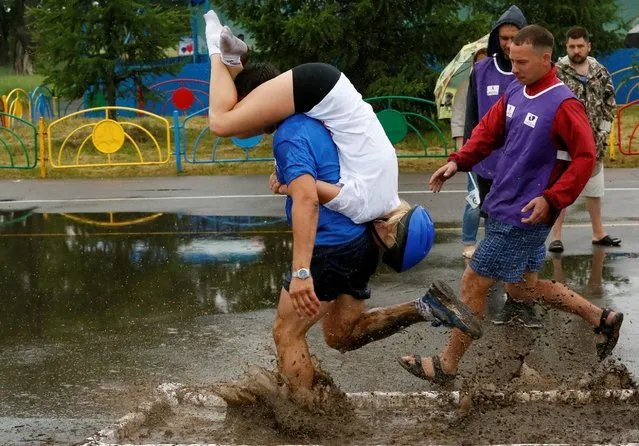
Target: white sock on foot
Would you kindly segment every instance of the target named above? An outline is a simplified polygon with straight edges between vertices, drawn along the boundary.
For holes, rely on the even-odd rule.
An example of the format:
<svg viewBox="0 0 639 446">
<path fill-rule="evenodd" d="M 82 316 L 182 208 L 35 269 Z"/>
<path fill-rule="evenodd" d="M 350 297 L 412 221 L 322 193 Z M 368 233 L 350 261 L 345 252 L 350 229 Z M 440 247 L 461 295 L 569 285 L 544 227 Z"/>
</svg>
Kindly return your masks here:
<svg viewBox="0 0 639 446">
<path fill-rule="evenodd" d="M 247 44 L 241 40 L 234 35 L 228 26 L 224 26 L 220 34 L 220 40 L 221 58 L 224 64 L 232 66 L 237 66 L 241 65 L 241 56 L 245 54 L 248 50 Z"/>
<path fill-rule="evenodd" d="M 210 10 L 203 16 L 205 21 L 205 33 L 208 50 L 210 56 L 214 54 L 220 54 L 220 34 L 223 28 L 219 19 L 217 15 L 214 11 Z"/>
<path fill-rule="evenodd" d="M 432 312 L 431 307 L 425 302 L 420 298 L 415 301 L 416 310 L 422 318 L 426 321 L 436 321 L 436 319 Z"/>
</svg>

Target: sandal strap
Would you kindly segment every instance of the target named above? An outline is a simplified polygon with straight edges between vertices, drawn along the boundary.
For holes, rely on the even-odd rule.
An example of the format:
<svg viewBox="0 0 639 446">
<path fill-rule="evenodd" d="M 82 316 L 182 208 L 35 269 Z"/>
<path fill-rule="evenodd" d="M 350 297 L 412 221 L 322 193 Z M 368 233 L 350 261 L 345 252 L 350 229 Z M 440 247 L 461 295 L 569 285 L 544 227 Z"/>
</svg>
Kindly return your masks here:
<svg viewBox="0 0 639 446">
<path fill-rule="evenodd" d="M 594 329 L 594 332 L 597 334 L 607 333 L 611 328 L 607 323 L 608 316 L 609 316 L 611 312 L 608 308 L 604 308 L 600 319 L 599 326 Z"/>
<path fill-rule="evenodd" d="M 440 357 L 436 355 L 431 358 L 434 372 L 434 377 L 433 382 L 442 385 L 449 383 L 455 379 L 455 375 L 446 373 L 442 369 Z"/>
</svg>

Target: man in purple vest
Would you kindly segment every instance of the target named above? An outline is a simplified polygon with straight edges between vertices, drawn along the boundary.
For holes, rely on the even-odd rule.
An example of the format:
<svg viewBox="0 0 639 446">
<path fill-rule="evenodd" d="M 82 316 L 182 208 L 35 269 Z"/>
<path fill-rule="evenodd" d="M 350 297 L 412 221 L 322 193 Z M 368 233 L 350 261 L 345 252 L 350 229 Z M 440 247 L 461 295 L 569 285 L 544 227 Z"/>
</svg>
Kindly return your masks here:
<svg viewBox="0 0 639 446">
<path fill-rule="evenodd" d="M 600 361 L 609 356 L 617 343 L 624 314 L 620 312 L 599 308 L 562 284 L 548 280 L 538 280 L 538 274 L 545 260 L 545 241 L 559 212 L 575 201 L 588 181 L 595 162 L 595 144 L 584 106 L 556 76 L 556 69 L 551 61 L 554 38 L 549 31 L 539 25 L 529 25 L 518 32 L 511 47 L 512 70 L 519 82 L 511 83 L 504 94 L 483 118 L 461 151 L 450 155 L 448 163 L 432 175 L 429 185 L 433 192 L 439 192 L 443 184 L 459 170 L 468 171 L 498 148 L 502 153 L 495 169 L 495 181 L 481 209 L 487 214 L 486 233 L 464 273 L 461 286 L 462 299 L 479 318 L 483 315 L 488 289 L 498 281 L 504 281 L 508 292 L 517 300 L 528 301 L 541 300 L 547 305 L 581 316 L 598 333 L 597 352 Z M 439 355 L 422 359 L 418 354 L 399 358 L 400 365 L 416 376 L 440 384 L 450 382 L 455 378 L 459 361 L 472 342 L 471 338 L 454 329 L 447 345 Z"/>
<path fill-rule="evenodd" d="M 468 97 L 466 105 L 466 117 L 464 127 L 464 141 L 468 140 L 480 120 L 493 105 L 501 98 L 509 84 L 515 79 L 510 58 L 510 48 L 514 37 L 519 30 L 527 25 L 527 20 L 520 9 L 513 5 L 500 16 L 493 26 L 488 41 L 488 58 L 480 61 L 474 66 L 470 76 Z M 529 328 L 541 328 L 542 324 L 531 305 L 515 301 L 506 293 L 506 299 L 501 310 L 492 321 L 496 324 L 505 324 L 516 320 Z M 495 176 L 495 170 L 501 151 L 495 150 L 488 157 L 473 167 L 472 172 L 479 193 L 480 205 L 485 200 Z M 470 204 L 466 204 L 462 224 L 462 242 L 464 246 L 463 255 L 466 259 L 470 259 L 475 250 L 480 219 L 480 208 L 473 209 Z M 469 176 L 468 181 L 468 190 L 471 191 L 474 187 Z"/>
</svg>

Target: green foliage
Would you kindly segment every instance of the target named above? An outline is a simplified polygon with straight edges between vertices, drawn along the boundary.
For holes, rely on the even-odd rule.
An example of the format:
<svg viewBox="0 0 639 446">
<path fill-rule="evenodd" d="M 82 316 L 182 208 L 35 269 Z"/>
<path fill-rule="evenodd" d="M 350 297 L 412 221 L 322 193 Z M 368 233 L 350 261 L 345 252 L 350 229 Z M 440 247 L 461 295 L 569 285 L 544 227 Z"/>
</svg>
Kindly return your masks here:
<svg viewBox="0 0 639 446">
<path fill-rule="evenodd" d="M 432 97 L 434 68 L 449 61 L 463 44 L 481 37 L 487 22 L 485 16 L 461 18 L 458 12 L 464 5 L 463 1 L 410 0 L 394 1 L 383 0 L 309 1 L 268 0 L 256 1 L 218 0 L 214 3 L 224 14 L 251 34 L 259 49 L 261 58 L 269 60 L 284 70 L 301 63 L 319 61 L 332 63 L 346 73 L 358 89 L 368 96 L 402 91 L 427 98 Z"/>
<path fill-rule="evenodd" d="M 452 59 L 464 44 L 475 40 L 488 33 L 492 23 L 512 4 L 510 0 L 246 0 L 215 0 L 213 6 L 252 35 L 259 53 L 256 57 L 273 62 L 282 70 L 301 63 L 322 61 L 333 64 L 346 73 L 358 89 L 366 96 L 401 93 L 431 99 L 438 70 Z M 568 28 L 575 25 L 585 26 L 592 32 L 595 49 L 601 52 L 616 49 L 621 43 L 615 30 L 619 24 L 617 0 L 522 0 L 517 2 L 532 23 L 539 23 L 550 28 L 557 38 L 557 49 L 563 48 L 563 36 Z"/>
<path fill-rule="evenodd" d="M 566 54 L 565 47 L 565 32 L 573 26 L 581 26 L 586 28 L 590 34 L 593 47 L 593 53 L 595 57 L 619 49 L 622 45 L 623 23 L 620 16 L 620 8 L 617 0 L 519 0 L 515 3 L 522 10 L 530 24 L 538 24 L 548 28 L 556 38 L 555 56 L 558 57 Z M 496 18 L 512 4 L 512 0 L 472 0 L 474 4 L 470 13 L 477 11 L 488 12 Z"/>
<path fill-rule="evenodd" d="M 180 36 L 189 32 L 188 8 L 166 8 L 162 6 L 153 6 L 150 2 L 141 0 L 112 0 L 104 1 L 70 0 L 63 2 L 55 0 L 44 0 L 40 6 L 29 10 L 37 42 L 38 66 L 46 76 L 46 82 L 55 85 L 58 91 L 70 98 L 79 98 L 87 91 L 102 92 L 106 98 L 108 105 L 115 105 L 116 97 L 132 94 L 121 88 L 131 79 L 135 85 L 148 74 L 174 73 L 179 69 L 179 64 L 161 64 L 167 48 L 176 46 Z"/>
</svg>

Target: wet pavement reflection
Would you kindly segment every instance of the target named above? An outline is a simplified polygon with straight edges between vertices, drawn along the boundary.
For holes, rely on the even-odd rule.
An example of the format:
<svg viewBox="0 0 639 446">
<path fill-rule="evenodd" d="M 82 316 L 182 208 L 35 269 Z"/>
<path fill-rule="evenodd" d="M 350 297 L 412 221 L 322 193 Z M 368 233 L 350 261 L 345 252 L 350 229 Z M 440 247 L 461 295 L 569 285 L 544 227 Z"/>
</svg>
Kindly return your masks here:
<svg viewBox="0 0 639 446">
<path fill-rule="evenodd" d="M 0 243 L 2 247 L 0 333 L 0 417 L 33 417 L 43 414 L 49 417 L 102 416 L 106 408 L 95 401 L 95 390 L 107 392 L 126 383 L 146 382 L 154 376 L 179 376 L 180 368 L 173 362 L 165 366 L 157 358 L 170 356 L 172 347 L 188 348 L 176 341 L 172 346 L 169 335 L 180 336 L 197 317 L 230 313 L 245 313 L 275 308 L 283 276 L 289 265 L 292 245 L 290 229 L 281 218 L 199 216 L 175 214 L 43 214 L 23 212 L 0 212 Z M 597 304 L 629 310 L 636 304 L 631 297 L 639 294 L 639 261 L 636 254 L 593 249 L 592 255 L 548 258 L 540 276 L 565 282 Z M 443 244 L 457 242 L 450 232 L 440 232 L 437 239 Z M 637 358 L 639 353 L 631 343 L 626 343 L 624 358 Z M 461 278 L 463 263 L 455 255 L 455 266 Z M 421 272 L 417 269 L 403 279 L 409 283 Z M 120 408 L 106 401 L 111 411 L 121 416 Z M 212 345 L 221 342 L 217 335 L 206 340 Z M 451 253 L 436 252 L 450 260 Z"/>
<path fill-rule="evenodd" d="M 243 217 L 239 218 L 157 214 L 125 214 L 48 215 L 26 212 L 0 213 L 0 242 L 2 246 L 0 333 L 0 416 L 35 416 L 41 403 L 44 411 L 53 409 L 58 416 L 71 416 L 79 411 L 68 402 L 85 406 L 85 416 L 98 411 L 94 402 L 69 397 L 90 389 L 117 386 L 122 375 L 132 380 L 153 373 L 159 366 L 151 359 L 134 363 L 127 359 L 138 351 L 139 356 L 163 343 L 166 337 L 200 316 L 223 313 L 239 313 L 274 307 L 283 275 L 290 257 L 291 236 L 283 219 Z"/>
</svg>

